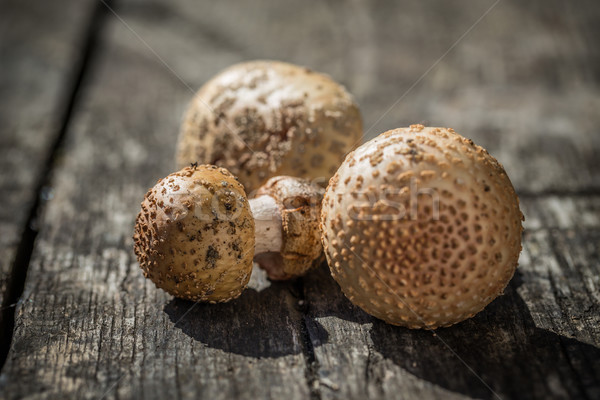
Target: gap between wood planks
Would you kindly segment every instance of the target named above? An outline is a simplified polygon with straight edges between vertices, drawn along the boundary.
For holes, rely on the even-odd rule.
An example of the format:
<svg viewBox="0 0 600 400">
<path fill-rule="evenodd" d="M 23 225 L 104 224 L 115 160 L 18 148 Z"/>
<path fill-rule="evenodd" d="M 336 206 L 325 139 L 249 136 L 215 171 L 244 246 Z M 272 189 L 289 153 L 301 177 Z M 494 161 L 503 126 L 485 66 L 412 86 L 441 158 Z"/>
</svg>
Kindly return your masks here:
<svg viewBox="0 0 600 400">
<path fill-rule="evenodd" d="M 318 373 L 319 369 L 319 364 L 316 358 L 313 341 L 311 340 L 308 323 L 307 322 L 309 305 L 306 298 L 304 277 L 300 277 L 294 284 L 295 289 L 297 290 L 299 299 L 302 303 L 300 309 L 302 313 L 301 337 L 302 337 L 304 351 L 303 353 L 306 363 L 305 377 L 306 381 L 309 386 L 310 400 L 319 400 L 322 398 L 320 390 L 318 386 L 319 377 Z"/>
<path fill-rule="evenodd" d="M 50 183 L 56 161 L 61 151 L 76 103 L 80 95 L 83 83 L 91 67 L 98 43 L 98 37 L 109 10 L 98 0 L 96 5 L 91 13 L 79 59 L 75 61 L 71 74 L 72 78 L 70 88 L 66 91 L 67 95 L 66 104 L 62 110 L 57 111 L 62 114 L 59 120 L 60 126 L 53 139 L 46 159 L 38 176 L 34 191 L 32 205 L 28 213 L 9 276 L 6 295 L 0 309 L 4 323 L 0 328 L 0 372 L 4 366 L 11 346 L 15 320 L 15 310 L 23 292 L 32 253 L 39 228 L 37 219 L 42 215 L 45 205 L 42 199 L 42 192 Z"/>
</svg>

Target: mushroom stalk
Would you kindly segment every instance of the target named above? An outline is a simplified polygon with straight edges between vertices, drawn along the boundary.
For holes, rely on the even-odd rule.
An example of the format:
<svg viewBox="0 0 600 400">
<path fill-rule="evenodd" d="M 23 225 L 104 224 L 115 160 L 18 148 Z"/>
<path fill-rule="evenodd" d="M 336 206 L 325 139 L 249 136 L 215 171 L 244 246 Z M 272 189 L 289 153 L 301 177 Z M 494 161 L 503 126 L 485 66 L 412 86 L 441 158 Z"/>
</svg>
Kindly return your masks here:
<svg viewBox="0 0 600 400">
<path fill-rule="evenodd" d="M 280 252 L 283 244 L 282 235 L 283 237 L 282 227 L 281 210 L 275 199 L 269 195 L 263 195 L 249 200 L 250 208 L 255 221 L 255 255 L 270 252 Z"/>
<path fill-rule="evenodd" d="M 323 193 L 323 189 L 317 185 L 306 180 L 285 176 L 270 178 L 257 192 L 257 197 L 249 201 L 255 224 L 255 248 L 254 261 L 267 272 L 269 278 L 276 280 L 289 279 L 303 274 L 322 259 L 323 251 L 320 239 L 319 218 Z"/>
</svg>

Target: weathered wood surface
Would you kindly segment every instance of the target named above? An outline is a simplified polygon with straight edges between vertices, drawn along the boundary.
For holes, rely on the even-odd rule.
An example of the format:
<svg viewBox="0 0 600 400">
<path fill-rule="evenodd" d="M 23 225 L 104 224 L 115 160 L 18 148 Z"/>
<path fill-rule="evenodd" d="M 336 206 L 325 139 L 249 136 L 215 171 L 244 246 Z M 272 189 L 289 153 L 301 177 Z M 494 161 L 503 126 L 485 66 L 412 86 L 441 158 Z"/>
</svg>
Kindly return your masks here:
<svg viewBox="0 0 600 400">
<path fill-rule="evenodd" d="M 319 377 L 334 383 L 337 392 L 329 384 L 322 389 L 322 398 L 357 398 L 362 397 L 393 398 L 400 393 L 410 398 L 450 397 L 497 398 L 597 398 L 600 393 L 600 294 L 598 290 L 600 269 L 598 212 L 600 197 L 587 198 L 583 201 L 551 197 L 542 199 L 524 199 L 522 208 L 531 217 L 527 222 L 519 270 L 504 294 L 474 318 L 451 328 L 436 330 L 437 337 L 426 331 L 412 331 L 390 326 L 359 311 L 346 300 L 324 270 L 310 274 L 305 280 L 306 300 L 310 305 L 309 320 L 317 322 L 319 329 L 309 329 L 311 340 L 324 343 L 315 350 L 319 366 Z M 578 215 L 555 214 L 557 210 L 578 208 L 581 212 L 596 214 L 582 227 Z M 320 331 L 328 335 L 322 340 Z"/>
<path fill-rule="evenodd" d="M 12 319 L 12 294 L 9 290 L 21 273 L 28 266 L 17 259 L 17 249 L 24 235 L 31 237 L 31 233 L 35 228 L 36 220 L 28 221 L 30 212 L 38 196 L 47 161 L 55 141 L 60 134 L 69 103 L 73 85 L 77 72 L 90 13 L 93 9 L 91 1 L 62 0 L 50 2 L 24 1 L 3 1 L 0 13 L 0 172 L 0 193 L 3 199 L 0 212 L 0 341 L 6 341 L 7 330 L 13 327 L 5 318 Z M 52 193 L 44 189 L 43 195 L 47 198 Z M 72 21 L 65 25 L 65 20 Z"/>
<path fill-rule="evenodd" d="M 17 307 L 13 344 L 0 378 L 0 395 L 9 398 L 75 397 L 80 398 L 358 398 L 599 398 L 600 392 L 600 172 L 598 167 L 600 90 L 599 6 L 592 1 L 480 2 L 291 2 L 263 1 L 250 3 L 173 1 L 129 1 L 114 4 L 122 22 L 109 12 L 70 124 L 61 158 L 53 167 L 53 198 L 44 209 L 21 304 Z M 483 145 L 505 165 L 521 197 L 527 221 L 520 269 L 504 294 L 473 320 L 437 332 L 413 331 L 384 324 L 350 305 L 323 267 L 294 282 L 272 284 L 257 275 L 250 290 L 231 303 L 214 306 L 172 300 L 143 279 L 131 250 L 132 225 L 141 197 L 154 181 L 172 170 L 175 133 L 190 92 L 219 70 L 236 61 L 257 58 L 276 58 L 307 65 L 330 74 L 347 85 L 361 103 L 369 138 L 388 128 L 419 122 L 451 126 Z"/>
</svg>

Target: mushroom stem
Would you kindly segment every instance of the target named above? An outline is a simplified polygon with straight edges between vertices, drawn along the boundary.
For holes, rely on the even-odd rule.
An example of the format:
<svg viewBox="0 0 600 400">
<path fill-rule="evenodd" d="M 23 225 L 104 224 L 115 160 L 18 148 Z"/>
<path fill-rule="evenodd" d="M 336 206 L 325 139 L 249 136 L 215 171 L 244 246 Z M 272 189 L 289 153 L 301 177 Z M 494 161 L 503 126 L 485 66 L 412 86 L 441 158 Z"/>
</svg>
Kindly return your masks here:
<svg viewBox="0 0 600 400">
<path fill-rule="evenodd" d="M 277 280 L 288 279 L 304 274 L 309 268 L 317 263 L 322 259 L 323 251 L 320 239 L 319 220 L 323 190 L 319 186 L 306 180 L 286 176 L 272 177 L 258 190 L 257 197 L 249 201 L 249 205 L 254 218 L 255 228 L 255 248 L 254 261 L 262 268 L 267 271 L 269 278 Z"/>
<path fill-rule="evenodd" d="M 275 199 L 269 195 L 262 195 L 249 201 L 250 208 L 255 221 L 255 255 L 268 252 L 280 252 L 282 247 L 282 226 L 281 211 Z"/>
</svg>

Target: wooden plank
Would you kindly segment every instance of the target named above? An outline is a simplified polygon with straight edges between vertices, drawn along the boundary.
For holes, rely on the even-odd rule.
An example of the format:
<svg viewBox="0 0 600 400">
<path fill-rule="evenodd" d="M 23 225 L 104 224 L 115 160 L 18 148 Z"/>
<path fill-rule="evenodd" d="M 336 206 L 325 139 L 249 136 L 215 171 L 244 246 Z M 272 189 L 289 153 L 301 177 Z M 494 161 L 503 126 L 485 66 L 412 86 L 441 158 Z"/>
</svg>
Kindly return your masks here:
<svg viewBox="0 0 600 400">
<path fill-rule="evenodd" d="M 7 398 L 38 397 L 109 398 L 134 396 L 144 398 L 204 397 L 213 399 L 282 397 L 299 398 L 308 397 L 303 320 L 294 286 L 257 281 L 239 299 L 223 305 L 212 306 L 173 300 L 143 278 L 132 251 L 133 222 L 144 194 L 153 183 L 171 170 L 178 122 L 191 95 L 185 86 L 172 76 L 119 20 L 112 18 L 103 35 L 94 67 L 80 98 L 53 181 L 54 196 L 43 217 L 43 228 L 36 243 L 23 296 L 24 302 L 17 309 L 15 332 L 11 353 L 0 378 L 0 390 Z M 153 33 L 154 21 L 125 14 L 132 29 L 145 32 L 145 39 L 152 43 L 161 36 L 162 30 Z M 206 42 L 203 47 L 203 55 L 216 59 L 223 57 L 221 49 Z M 206 80 L 212 71 L 206 70 L 201 79 Z M 177 26 L 171 22 L 168 27 L 176 31 Z"/>
<path fill-rule="evenodd" d="M 579 3 L 576 10 L 566 1 L 525 5 L 504 1 L 403 98 L 404 94 L 429 66 L 454 42 L 482 13 L 488 5 L 480 4 L 468 11 L 451 3 L 422 6 L 428 9 L 417 12 L 405 3 L 370 11 L 379 28 L 367 48 L 385 86 L 370 83 L 354 88 L 366 117 L 366 127 L 374 126 L 369 136 L 389 128 L 424 120 L 427 124 L 452 126 L 490 150 L 505 165 L 517 189 L 527 197 L 523 201 L 527 230 L 520 271 L 503 296 L 493 303 L 483 314 L 456 327 L 440 330 L 437 338 L 426 332 L 415 332 L 389 326 L 357 310 L 343 297 L 325 269 L 314 273 L 304 280 L 310 320 L 320 329 L 308 329 L 314 342 L 324 344 L 315 347 L 317 382 L 322 382 L 318 394 L 323 398 L 398 398 L 495 397 L 489 386 L 503 398 L 595 398 L 600 390 L 598 361 L 600 338 L 597 326 L 598 302 L 598 197 L 554 195 L 537 199 L 538 194 L 569 192 L 597 194 L 599 180 L 597 152 L 600 148 L 598 131 L 598 51 L 589 34 L 597 29 L 591 21 L 600 11 L 592 2 Z M 440 341 L 440 337 L 473 369 L 483 382 Z M 380 122 L 374 123 L 397 98 L 402 99 Z M 395 21 L 393 35 L 387 28 L 386 21 Z M 427 25 L 426 33 L 417 27 Z"/>
<path fill-rule="evenodd" d="M 596 229 L 600 227 L 600 200 L 598 196 L 563 196 L 552 195 L 540 197 L 521 197 L 521 208 L 526 218 L 524 226 L 527 231 L 533 231 L 541 229 L 580 230 L 583 232 Z"/>
<path fill-rule="evenodd" d="M 14 278 L 12 269 L 16 259 L 17 249 L 26 230 L 35 228 L 26 226 L 30 211 L 36 198 L 40 194 L 36 192 L 54 141 L 59 134 L 77 71 L 77 65 L 81 56 L 86 27 L 93 8 L 91 1 L 60 0 L 55 2 L 24 1 L 4 1 L 0 15 L 0 102 L 0 171 L 0 191 L 3 200 L 0 209 L 0 303 L 3 307 L 0 313 L 0 325 L 2 346 L 7 345 L 6 330 L 12 327 L 8 319 L 12 320 L 11 304 L 13 300 L 8 292 Z M 42 194 L 47 200 L 51 195 L 51 191 L 45 189 Z M 65 19 L 72 22 L 65 25 Z M 17 268 L 27 268 L 20 264 Z"/>
<path fill-rule="evenodd" d="M 450 397 L 495 398 L 494 392 L 501 398 L 597 398 L 600 393 L 600 226 L 597 219 L 581 230 L 578 215 L 574 213 L 572 218 L 562 214 L 559 220 L 543 219 L 545 225 L 539 226 L 537 217 L 525 233 L 523 250 L 518 271 L 504 294 L 474 318 L 452 327 L 438 330 L 435 336 L 426 331 L 413 331 L 388 325 L 357 309 L 343 295 L 324 267 L 310 274 L 305 281 L 305 298 L 309 305 L 309 333 L 314 343 L 322 343 L 315 350 L 319 380 L 326 382 L 320 386 L 320 398 L 443 398 Z M 576 207 L 583 213 L 599 209 L 600 197 L 584 199 L 528 199 L 524 201 L 524 210 L 535 210 L 540 215 L 555 215 L 557 202 L 569 207 Z"/>
<path fill-rule="evenodd" d="M 600 16 L 600 8 L 593 0 L 574 3 L 562 0 L 528 2 L 527 6 L 517 1 L 490 1 L 483 2 L 444 2 L 423 4 L 418 11 L 411 13 L 411 7 L 404 2 L 382 7 L 370 2 L 377 27 L 370 46 L 378 50 L 373 51 L 377 83 L 366 85 L 364 92 L 355 90 L 364 113 L 369 137 L 387 129 L 422 121 L 429 125 L 450 126 L 486 148 L 504 164 L 515 186 L 519 191 L 532 193 L 559 192 L 597 191 L 600 185 L 598 149 L 600 145 L 598 125 L 600 52 L 591 35 L 600 33 L 595 22 Z M 378 122 L 380 117 L 397 99 L 402 99 Z M 435 65 L 416 86 L 412 87 L 429 67 Z M 478 23 L 479 19 L 494 4 L 494 8 Z"/>
</svg>

